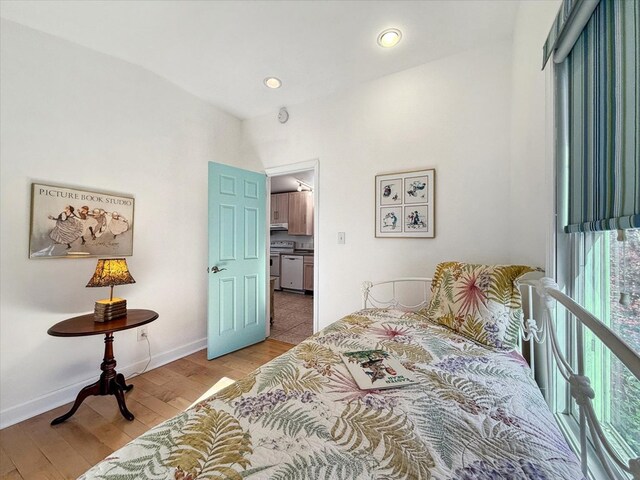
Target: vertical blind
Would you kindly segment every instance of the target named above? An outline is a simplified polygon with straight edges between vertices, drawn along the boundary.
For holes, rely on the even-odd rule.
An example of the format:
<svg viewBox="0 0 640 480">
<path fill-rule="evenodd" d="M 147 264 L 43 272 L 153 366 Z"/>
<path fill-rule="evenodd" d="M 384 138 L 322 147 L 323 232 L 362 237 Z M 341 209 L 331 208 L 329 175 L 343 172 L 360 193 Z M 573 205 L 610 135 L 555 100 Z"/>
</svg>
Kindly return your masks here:
<svg viewBox="0 0 640 480">
<path fill-rule="evenodd" d="M 640 78 L 638 59 L 640 55 L 640 3 L 634 0 L 600 0 L 567 57 L 568 82 L 569 148 L 568 223 L 564 230 L 568 233 L 633 228 L 640 227 L 640 111 L 638 89 Z"/>
</svg>

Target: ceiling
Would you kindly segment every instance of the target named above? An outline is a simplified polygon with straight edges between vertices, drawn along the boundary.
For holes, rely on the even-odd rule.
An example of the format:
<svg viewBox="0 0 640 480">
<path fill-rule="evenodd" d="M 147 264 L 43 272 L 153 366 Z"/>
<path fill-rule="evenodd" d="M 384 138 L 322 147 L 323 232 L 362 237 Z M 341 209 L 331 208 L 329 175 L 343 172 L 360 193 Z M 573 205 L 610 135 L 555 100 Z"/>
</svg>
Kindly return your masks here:
<svg viewBox="0 0 640 480">
<path fill-rule="evenodd" d="M 297 173 L 271 177 L 271 193 L 279 193 L 296 191 L 298 187 L 297 179 L 305 183 L 310 187 L 314 187 L 314 173 L 313 169 L 308 171 L 298 172 Z M 304 191 L 309 189 L 303 186 Z"/>
<path fill-rule="evenodd" d="M 272 112 L 275 116 L 279 107 L 297 104 L 377 78 L 478 46 L 510 37 L 512 33 L 518 2 L 501 0 L 363 1 L 272 1 L 132 0 L 127 1 L 41 0 L 3 0 L 0 4 L 0 15 L 9 20 L 49 33 L 141 66 L 165 78 L 189 92 L 241 118 L 249 118 Z M 394 49 L 383 49 L 376 44 L 376 37 L 384 28 L 399 27 L 403 33 L 403 40 Z M 278 90 L 267 89 L 262 83 L 264 78 L 271 75 L 279 77 L 284 85 Z"/>
</svg>

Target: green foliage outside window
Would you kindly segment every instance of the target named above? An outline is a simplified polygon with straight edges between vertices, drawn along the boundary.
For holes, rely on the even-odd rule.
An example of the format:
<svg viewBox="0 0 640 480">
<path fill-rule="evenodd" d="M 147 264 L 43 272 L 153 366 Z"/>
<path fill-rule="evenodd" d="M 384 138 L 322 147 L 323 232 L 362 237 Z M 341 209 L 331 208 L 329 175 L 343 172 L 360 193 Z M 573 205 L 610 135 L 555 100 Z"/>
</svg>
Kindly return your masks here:
<svg viewBox="0 0 640 480">
<path fill-rule="evenodd" d="M 584 270 L 582 275 L 584 306 L 611 328 L 636 352 L 640 352 L 640 229 L 628 230 L 626 246 L 617 239 L 617 231 L 585 234 Z M 594 406 L 609 439 L 624 457 L 640 455 L 640 383 L 622 363 L 589 331 L 584 332 L 585 372 L 591 379 L 596 395 Z M 620 295 L 623 290 L 629 294 L 631 302 L 627 305 L 620 304 Z"/>
</svg>

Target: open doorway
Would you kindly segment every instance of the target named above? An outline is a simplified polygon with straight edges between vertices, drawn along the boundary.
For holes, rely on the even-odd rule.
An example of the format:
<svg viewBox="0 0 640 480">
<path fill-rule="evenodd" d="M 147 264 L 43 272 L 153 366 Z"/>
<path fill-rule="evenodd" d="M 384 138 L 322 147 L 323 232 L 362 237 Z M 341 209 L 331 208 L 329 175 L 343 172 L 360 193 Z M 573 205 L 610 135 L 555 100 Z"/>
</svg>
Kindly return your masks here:
<svg viewBox="0 0 640 480">
<path fill-rule="evenodd" d="M 270 314 L 271 320 L 268 336 L 273 339 L 292 344 L 297 344 L 317 331 L 317 261 L 318 257 L 317 242 L 317 223 L 318 203 L 317 160 L 267 170 L 270 205 L 270 226 L 267 244 L 269 248 L 270 284 Z"/>
</svg>

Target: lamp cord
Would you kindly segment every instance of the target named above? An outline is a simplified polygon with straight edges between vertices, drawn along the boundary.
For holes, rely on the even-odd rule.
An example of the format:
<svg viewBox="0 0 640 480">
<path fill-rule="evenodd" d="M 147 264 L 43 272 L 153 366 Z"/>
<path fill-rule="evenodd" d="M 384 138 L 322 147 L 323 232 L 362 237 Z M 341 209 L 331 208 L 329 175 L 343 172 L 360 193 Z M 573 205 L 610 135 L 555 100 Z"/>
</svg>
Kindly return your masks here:
<svg viewBox="0 0 640 480">
<path fill-rule="evenodd" d="M 144 337 L 148 345 L 148 360 L 145 366 L 142 371 L 133 373 L 129 376 L 137 376 L 142 374 L 145 373 L 151 361 L 151 349 L 150 342 L 147 334 Z"/>
</svg>

